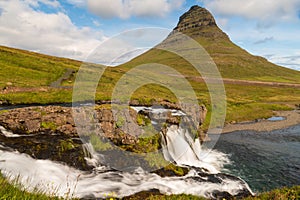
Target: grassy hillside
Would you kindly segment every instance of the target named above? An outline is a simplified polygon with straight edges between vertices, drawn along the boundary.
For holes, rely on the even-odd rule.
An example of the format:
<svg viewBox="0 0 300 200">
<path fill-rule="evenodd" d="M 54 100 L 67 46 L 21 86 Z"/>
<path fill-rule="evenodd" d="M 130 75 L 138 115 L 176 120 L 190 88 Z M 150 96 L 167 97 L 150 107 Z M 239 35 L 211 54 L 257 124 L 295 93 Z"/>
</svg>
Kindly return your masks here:
<svg viewBox="0 0 300 200">
<path fill-rule="evenodd" d="M 22 50 L 0 46 L 0 78 L 0 89 L 8 85 L 16 87 L 30 87 L 49 86 L 53 82 L 63 75 L 66 69 L 78 69 L 81 63 L 81 62 L 69 59 L 54 57 Z"/>
<path fill-rule="evenodd" d="M 279 82 L 287 82 L 300 83 L 300 72 L 279 66 L 269 62 L 265 58 L 257 56 L 254 56 L 250 54 L 245 50 L 236 45 L 230 41 L 228 37 L 220 37 L 214 38 L 208 37 L 204 37 L 200 35 L 194 35 L 188 31 L 184 33 L 190 36 L 202 45 L 210 55 L 213 59 L 217 66 L 223 78 L 241 79 L 248 80 L 270 81 Z M 220 31 L 218 27 L 211 27 L 206 31 L 215 32 Z"/>
<path fill-rule="evenodd" d="M 237 79 L 242 80 L 249 80 L 279 82 L 300 83 L 300 72 L 279 66 L 269 62 L 264 58 L 252 55 L 232 42 L 229 38 L 216 24 L 212 15 L 205 9 L 198 7 L 194 7 L 182 16 L 175 30 L 187 35 L 199 43 L 210 55 L 216 64 L 223 78 Z M 176 69 L 186 75 L 192 75 L 196 73 L 190 70 L 189 63 L 175 55 L 171 53 L 156 49 L 152 49 L 144 54 L 121 66 L 125 68 L 130 68 L 145 63 L 159 63 L 174 67 Z"/>
<path fill-rule="evenodd" d="M 193 38 L 203 46 L 210 55 L 216 64 L 223 78 L 226 78 L 242 80 L 250 80 L 274 82 L 300 83 L 300 72 L 279 66 L 269 62 L 264 58 L 252 55 L 234 44 L 228 40 L 216 39 L 213 42 L 211 38 L 204 38 L 200 36 Z M 146 63 L 160 63 L 174 68 L 184 74 L 190 76 L 195 75 L 195 72 L 191 71 L 189 63 L 175 55 L 171 53 L 156 49 L 153 49 L 121 66 L 125 68 L 129 68 Z"/>
<path fill-rule="evenodd" d="M 82 62 L 69 59 L 56 57 L 32 52 L 8 47 L 0 46 L 0 102 L 16 104 L 26 104 L 37 103 L 44 104 L 51 103 L 72 102 L 72 91 L 70 90 L 49 87 L 50 85 L 61 77 L 69 70 L 78 70 Z"/>
<path fill-rule="evenodd" d="M 53 57 L 16 49 L 1 47 L 0 56 L 1 71 L 0 88 L 0 101 L 16 104 L 25 104 L 38 103 L 42 104 L 72 102 L 72 89 L 54 88 L 49 87 L 50 83 L 58 79 L 68 69 L 73 69 L 77 70 L 80 66 L 80 62 L 67 59 Z M 242 85 L 230 83 L 232 84 L 225 84 L 227 99 L 227 122 L 250 120 L 272 116 L 274 110 L 281 110 L 292 109 L 293 106 L 300 103 L 300 92 L 299 88 L 262 85 Z M 158 62 L 173 67 L 183 74 L 191 77 L 187 78 L 195 91 L 200 103 L 204 103 L 210 109 L 210 97 L 206 86 L 203 82 L 199 82 L 192 77 L 197 76 L 197 73 L 184 59 L 176 57 L 173 54 L 156 50 L 152 50 L 131 61 L 118 67 L 112 68 L 107 68 L 99 83 L 96 96 L 96 100 L 109 100 L 115 85 L 121 76 L 129 70 L 140 64 L 151 62 Z M 175 96 L 166 88 L 152 84 L 139 88 L 134 94 L 132 98 L 137 100 L 143 104 L 151 104 L 154 100 L 158 101 L 167 100 L 172 102 L 176 102 Z M 63 86 L 72 86 L 76 76 L 71 76 L 69 82 L 63 82 Z M 293 79 L 297 82 L 295 77 L 300 73 L 292 70 L 293 75 L 289 76 L 290 83 Z M 281 77 L 274 76 L 273 81 L 277 80 Z M 9 81 L 13 85 L 6 85 Z M 287 81 L 288 77 L 283 80 Z M 284 70 L 291 71 L 284 68 Z"/>
</svg>

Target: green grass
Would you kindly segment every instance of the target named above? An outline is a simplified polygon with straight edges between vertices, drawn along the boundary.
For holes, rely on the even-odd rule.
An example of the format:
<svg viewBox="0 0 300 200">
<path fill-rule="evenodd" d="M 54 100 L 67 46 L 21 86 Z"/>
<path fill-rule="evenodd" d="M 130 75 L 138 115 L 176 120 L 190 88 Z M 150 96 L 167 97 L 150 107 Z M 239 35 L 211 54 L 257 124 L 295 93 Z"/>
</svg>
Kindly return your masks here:
<svg viewBox="0 0 300 200">
<path fill-rule="evenodd" d="M 259 196 L 253 197 L 245 198 L 245 200 L 296 200 L 300 199 L 300 186 L 296 186 L 292 187 L 289 187 L 291 188 L 286 187 L 279 189 L 275 189 L 269 192 L 267 192 L 257 195 Z"/>
<path fill-rule="evenodd" d="M 68 139 L 66 140 L 61 140 L 60 142 L 60 146 L 59 144 L 60 148 L 60 152 L 62 152 L 62 153 L 70 150 L 75 149 L 75 145 L 72 139 Z"/>
<path fill-rule="evenodd" d="M 227 37 L 211 38 L 205 37 L 198 35 L 193 35 L 193 32 L 183 32 L 191 37 L 196 41 L 204 47 L 204 48 L 210 55 L 216 64 L 223 78 L 239 79 L 244 80 L 270 81 L 279 82 L 300 83 L 300 72 L 279 66 L 269 62 L 264 58 L 252 55 L 247 52 L 233 43 Z M 146 63 L 160 63 L 174 68 L 184 75 L 193 76 L 197 74 L 195 70 L 191 69 L 191 66 L 188 62 L 172 53 L 156 49 L 151 49 L 151 50 L 136 58 L 131 61 L 120 66 L 123 69 L 130 69 L 133 67 Z M 210 32 L 221 31 L 217 27 L 213 27 L 205 31 Z"/>
<path fill-rule="evenodd" d="M 244 198 L 244 200 L 298 200 L 300 197 L 300 186 L 296 186 L 288 188 L 286 187 L 280 189 L 276 189 L 269 192 L 262 193 L 257 195 L 258 196 L 252 197 Z M 192 195 L 182 194 L 178 195 L 168 195 L 170 196 L 164 195 L 152 195 L 142 199 L 151 200 L 205 200 L 205 198 Z M 129 199 L 133 200 L 137 200 L 141 198 L 141 196 L 134 197 L 133 195 L 133 197 Z M 235 200 L 235 198 L 232 199 Z"/>
<path fill-rule="evenodd" d="M 0 46 L 0 77 L 1 75 L 0 84 L 0 88 L 7 86 L 7 83 L 15 87 L 32 87 L 47 86 L 51 83 L 55 81 L 65 73 L 66 69 L 72 69 L 77 70 L 81 64 L 81 62 L 69 59 L 61 58 L 39 54 L 27 51 Z"/>
<path fill-rule="evenodd" d="M 227 99 L 227 111 L 226 122 L 250 120 L 261 118 L 265 118 L 271 116 L 275 110 L 284 110 L 291 109 L 292 106 L 300 103 L 300 89 L 289 87 L 279 87 L 265 86 L 225 84 Z M 43 55 L 21 50 L 4 47 L 0 47 L 0 65 L 6 66 L 5 70 L 0 71 L 2 77 L 0 81 L 0 85 L 5 86 L 8 81 L 15 86 L 22 88 L 46 86 L 63 74 L 66 69 L 78 69 L 81 63 L 77 61 Z M 232 43 L 223 38 L 212 42 L 208 39 L 197 36 L 195 39 L 201 43 L 208 49 L 214 59 L 218 60 L 222 54 L 221 64 L 216 61 L 223 76 L 228 78 L 291 82 L 300 82 L 299 72 L 279 67 L 269 63 L 264 59 L 252 56 Z M 151 62 L 156 62 L 170 66 L 182 73 L 188 76 L 195 76 L 199 75 L 187 62 L 171 53 L 153 49 L 127 63 L 115 68 L 107 68 L 100 80 L 96 94 L 96 100 L 110 100 L 115 85 L 122 76 L 129 70 L 140 64 Z M 14 104 L 31 104 L 35 103 L 42 104 L 72 102 L 72 89 L 62 89 L 48 88 L 48 91 L 27 91 L 4 93 L 0 93 L 0 101 L 7 102 Z M 148 105 L 165 100 L 176 103 L 177 99 L 169 89 L 156 84 L 149 84 L 137 89 L 132 95 L 131 99 L 136 100 L 141 104 Z M 209 111 L 211 105 L 209 93 L 205 84 L 189 78 L 187 79 L 193 88 L 198 98 L 199 104 L 205 104 Z M 229 62 L 236 62 L 236 59 L 243 63 L 247 61 L 250 67 L 236 67 L 231 70 Z M 86 95 L 85 90 L 79 95 L 82 100 L 90 100 L 90 95 Z M 71 87 L 76 77 L 72 75 L 68 83 L 62 83 Z M 143 123 L 143 119 L 139 119 L 138 123 Z M 92 77 L 94 72 L 88 72 Z M 204 127 L 208 127 L 208 122 L 206 122 Z M 248 58 L 237 59 L 241 56 Z M 18 76 L 18 69 L 22 71 Z M 224 68 L 220 65 L 226 65 L 227 67 Z M 263 69 L 264 73 L 258 71 Z M 82 88 L 88 88 L 88 83 L 87 81 L 87 86 Z M 39 76 L 35 76 L 36 72 Z M 121 125 L 121 122 L 116 125 Z"/>
<path fill-rule="evenodd" d="M 162 196 L 164 195 L 151 196 L 145 199 L 148 200 L 205 200 L 205 198 L 191 195 L 182 194 L 180 195 L 176 195 Z"/>
<path fill-rule="evenodd" d="M 111 143 L 102 141 L 99 137 L 99 136 L 94 134 L 90 134 L 90 141 L 93 146 L 94 150 L 97 151 L 103 151 L 110 150 L 114 148 Z"/>
<path fill-rule="evenodd" d="M 53 122 L 41 122 L 41 128 L 43 128 L 55 131 L 57 129 L 57 125 Z"/>
<path fill-rule="evenodd" d="M 21 92 L 2 94 L 0 92 L 0 101 L 6 101 L 12 104 L 42 104 L 61 103 L 65 103 L 72 102 L 72 90 L 60 89 L 49 89 L 48 91 L 44 92 Z"/>
<path fill-rule="evenodd" d="M 34 190 L 34 192 L 30 193 L 21 188 L 21 186 L 15 182 L 14 184 L 10 184 L 5 178 L 3 178 L 0 173 L 0 200 L 20 200 L 18 199 L 27 200 L 62 200 L 62 198 L 55 197 L 54 195 L 48 195 L 48 196 L 42 192 L 37 190 Z"/>
</svg>

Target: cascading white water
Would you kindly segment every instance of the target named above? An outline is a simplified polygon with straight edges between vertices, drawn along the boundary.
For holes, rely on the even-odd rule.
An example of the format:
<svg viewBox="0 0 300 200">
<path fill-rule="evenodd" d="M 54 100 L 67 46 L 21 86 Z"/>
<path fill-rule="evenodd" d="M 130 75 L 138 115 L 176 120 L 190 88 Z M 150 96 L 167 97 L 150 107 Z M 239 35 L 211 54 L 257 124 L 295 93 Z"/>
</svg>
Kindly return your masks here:
<svg viewBox="0 0 300 200">
<path fill-rule="evenodd" d="M 166 135 L 162 141 L 162 147 L 168 150 L 163 151 L 165 159 L 172 162 L 175 161 L 178 165 L 185 166 L 192 166 L 202 168 L 206 170 L 210 173 L 220 173 L 220 171 L 224 165 L 230 163 L 228 156 L 220 152 L 209 149 L 204 149 L 201 147 L 199 139 L 193 139 L 188 131 L 175 125 L 168 128 Z"/>
<path fill-rule="evenodd" d="M 122 197 L 131 195 L 141 191 L 145 191 L 153 189 L 158 189 L 161 193 L 168 194 L 192 194 L 209 198 L 213 198 L 216 191 L 223 192 L 227 192 L 232 195 L 236 195 L 243 191 L 250 191 L 248 185 L 240 179 L 222 174 L 209 174 L 195 168 L 191 169 L 189 173 L 182 177 L 161 177 L 157 174 L 145 172 L 141 169 L 137 169 L 135 173 L 131 173 L 109 170 L 104 166 L 97 164 L 98 154 L 93 157 L 94 160 L 89 160 L 96 166 L 93 172 L 84 172 L 59 163 L 48 160 L 36 160 L 24 154 L 8 150 L 0 146 L 0 169 L 2 174 L 12 180 L 17 179 L 26 190 L 30 191 L 37 189 L 46 193 L 63 197 L 94 198 L 103 198 L 111 196 L 118 197 Z M 175 161 L 177 164 L 198 167 L 206 169 L 211 173 L 218 173 L 223 164 L 228 161 L 225 154 L 214 151 L 202 150 L 199 141 L 193 141 L 189 134 L 182 129 L 172 125 L 167 132 L 165 140 L 162 145 L 166 147 L 164 153 L 166 160 Z"/>
<path fill-rule="evenodd" d="M 15 134 L 10 131 L 6 130 L 3 126 L 0 126 L 0 132 L 3 133 L 4 136 L 9 137 L 20 137 L 20 135 Z"/>
</svg>

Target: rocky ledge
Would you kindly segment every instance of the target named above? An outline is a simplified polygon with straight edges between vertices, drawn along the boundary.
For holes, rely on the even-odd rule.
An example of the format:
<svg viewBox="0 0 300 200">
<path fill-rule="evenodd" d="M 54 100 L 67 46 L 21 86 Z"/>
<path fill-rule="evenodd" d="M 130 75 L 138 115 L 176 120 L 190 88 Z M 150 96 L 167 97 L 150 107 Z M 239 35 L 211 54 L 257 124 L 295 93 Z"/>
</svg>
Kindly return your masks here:
<svg viewBox="0 0 300 200">
<path fill-rule="evenodd" d="M 25 153 L 36 159 L 50 159 L 56 161 L 63 162 L 69 165 L 82 170 L 90 170 L 91 168 L 87 163 L 85 159 L 85 150 L 78 135 L 78 122 L 75 126 L 72 107 L 52 106 L 32 106 L 34 107 L 17 108 L 9 110 L 4 110 L 0 111 L 0 144 L 4 145 L 17 150 L 22 153 Z M 114 116 L 110 105 L 102 105 L 95 108 L 96 129 L 101 137 L 108 139 L 118 146 L 122 147 L 127 151 L 142 152 L 153 151 L 160 146 L 159 132 L 164 130 L 157 130 L 156 135 L 149 139 L 139 138 L 139 133 L 136 129 L 137 126 L 149 126 L 151 122 L 150 118 L 158 120 L 163 119 L 167 125 L 179 124 L 181 119 L 177 116 L 172 116 L 168 112 L 164 115 L 157 114 L 153 116 L 150 112 L 140 112 L 130 109 L 128 115 L 121 120 L 116 120 Z M 201 108 L 201 121 L 205 119 L 206 110 L 203 105 Z M 199 130 L 200 136 L 204 134 Z M 149 147 L 149 142 L 154 145 Z M 155 131 L 153 128 L 149 131 Z"/>
</svg>

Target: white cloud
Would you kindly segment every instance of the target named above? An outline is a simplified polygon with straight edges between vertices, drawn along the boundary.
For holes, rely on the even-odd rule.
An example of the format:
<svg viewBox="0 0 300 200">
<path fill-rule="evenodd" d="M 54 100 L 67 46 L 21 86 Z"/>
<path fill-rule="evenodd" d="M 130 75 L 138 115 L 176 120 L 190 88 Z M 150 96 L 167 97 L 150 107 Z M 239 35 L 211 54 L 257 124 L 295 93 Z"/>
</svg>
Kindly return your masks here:
<svg viewBox="0 0 300 200">
<path fill-rule="evenodd" d="M 134 29 L 122 32 L 121 33 L 110 38 L 106 40 L 97 47 L 88 58 L 87 62 L 98 63 L 113 66 L 126 62 L 150 49 L 164 40 L 171 30 L 167 29 L 157 28 L 141 28 L 139 29 Z"/>
<path fill-rule="evenodd" d="M 249 0 L 245 1 L 241 0 L 202 0 L 205 6 L 209 9 L 215 14 L 228 17 L 232 16 L 236 16 L 243 17 L 248 19 L 252 19 L 259 20 L 263 24 L 273 23 L 277 21 L 289 21 L 298 19 L 298 15 L 300 4 L 300 0 L 262 0 L 264 1 L 258 0 Z"/>
<path fill-rule="evenodd" d="M 27 0 L 24 1 L 20 0 L 11 0 L 7 1 L 0 1 L 0 10 L 2 10 L 0 17 L 0 44 L 19 48 L 31 50 L 48 54 L 53 55 L 78 59 L 85 59 L 89 52 L 95 48 L 103 38 L 102 34 L 94 31 L 89 28 L 79 28 L 75 26 L 67 15 L 61 12 L 54 13 L 50 14 L 42 12 L 37 9 L 33 9 L 32 6 L 39 6 L 34 2 L 41 3 L 45 3 L 48 5 L 57 6 L 56 1 L 44 0 L 35 1 Z"/>
<path fill-rule="evenodd" d="M 268 56 L 268 59 L 273 62 L 278 64 L 279 65 L 283 66 L 300 71 L 300 54 L 295 54 L 293 55 L 285 55 L 280 56 L 276 55 L 272 55 Z"/>
<path fill-rule="evenodd" d="M 124 19 L 130 18 L 131 16 L 146 17 L 160 17 L 164 16 L 168 13 L 175 9 L 179 8 L 184 4 L 185 0 L 88 0 L 88 8 L 94 13 L 101 17 L 106 18 L 111 18 L 116 17 Z"/>
</svg>

